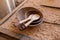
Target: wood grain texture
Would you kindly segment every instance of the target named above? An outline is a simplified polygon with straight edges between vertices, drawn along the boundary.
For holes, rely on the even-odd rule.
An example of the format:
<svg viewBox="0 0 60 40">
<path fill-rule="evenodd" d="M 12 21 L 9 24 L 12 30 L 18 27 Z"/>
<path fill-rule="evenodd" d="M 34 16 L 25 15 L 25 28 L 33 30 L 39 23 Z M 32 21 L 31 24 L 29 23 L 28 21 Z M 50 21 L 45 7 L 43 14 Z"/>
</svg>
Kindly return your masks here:
<svg viewBox="0 0 60 40">
<path fill-rule="evenodd" d="M 56 1 L 58 0 L 41 0 L 41 4 L 46 5 L 55 6 L 56 7 L 60 7 L 60 0 Z"/>
<path fill-rule="evenodd" d="M 16 13 L 8 20 L 2 25 L 0 27 L 4 28 L 9 30 L 15 32 L 16 34 L 23 34 L 31 37 L 37 39 L 37 40 L 60 40 L 60 25 L 54 25 L 54 24 L 43 23 L 40 25 L 36 27 L 29 27 L 26 29 L 25 30 L 21 31 L 18 28 L 14 27 L 14 25 L 13 24 L 19 20 L 17 20 L 16 16 L 20 12 L 16 11 Z M 26 2 L 23 6 L 21 7 L 22 9 L 23 7 L 33 7 L 36 8 L 39 10 L 43 13 L 44 19 L 45 21 L 48 21 L 48 22 L 60 23 L 60 10 L 59 9 L 52 9 L 52 8 L 41 7 L 40 5 L 42 4 L 40 4 L 42 2 L 42 0 L 38 0 L 37 2 L 36 0 L 30 0 Z M 57 5 L 55 5 L 56 7 Z M 43 0 L 44 1 L 44 0 Z M 56 0 L 57 1 L 57 0 Z M 48 2 L 49 3 L 49 2 Z M 11 36 L 11 35 L 10 36 Z"/>
</svg>

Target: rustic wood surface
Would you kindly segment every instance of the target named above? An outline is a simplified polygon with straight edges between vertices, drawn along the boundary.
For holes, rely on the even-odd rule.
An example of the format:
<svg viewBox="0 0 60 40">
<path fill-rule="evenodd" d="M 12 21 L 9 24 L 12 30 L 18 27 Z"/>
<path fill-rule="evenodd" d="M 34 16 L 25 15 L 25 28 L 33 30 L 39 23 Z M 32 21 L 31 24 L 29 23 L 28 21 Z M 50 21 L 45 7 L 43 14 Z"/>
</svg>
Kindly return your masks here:
<svg viewBox="0 0 60 40">
<path fill-rule="evenodd" d="M 36 27 L 29 27 L 26 29 L 25 30 L 21 31 L 18 28 L 15 27 L 14 26 L 13 24 L 18 21 L 17 19 L 16 16 L 18 14 L 18 11 L 8 20 L 3 25 L 0 26 L 2 28 L 10 30 L 10 31 L 16 33 L 15 35 L 13 34 L 15 37 L 18 38 L 18 36 L 16 36 L 16 34 L 23 34 L 32 37 L 32 38 L 35 38 L 36 40 L 60 40 L 60 25 L 49 24 L 49 23 L 42 23 L 42 24 Z M 42 4 L 42 2 L 45 2 L 44 0 L 38 0 L 37 2 L 36 0 L 28 0 L 21 8 L 23 8 L 23 7 L 33 7 L 36 8 L 39 10 L 43 13 L 44 19 L 45 21 L 47 21 L 47 22 L 58 23 L 60 24 L 60 9 L 53 9 L 53 8 L 42 7 L 42 6 L 40 6 Z M 59 5 L 60 4 L 59 1 L 56 0 L 53 1 L 53 0 L 51 0 L 51 2 L 53 2 L 51 3 L 53 6 L 57 6 L 57 4 L 58 4 L 58 7 L 60 7 L 60 5 Z M 50 0 L 48 1 L 48 0 L 45 1 L 48 2 L 49 5 L 50 5 L 49 3 L 50 3 Z M 55 1 L 56 1 L 56 4 L 55 4 Z M 4 31 L 1 30 L 2 32 Z M 10 35 L 11 37 L 12 35 Z M 8 33 L 8 34 L 10 34 Z M 45 3 L 44 3 L 45 4 Z M 53 3 L 53 4 L 52 3 Z M 58 3 L 59 3 L 59 4 Z M 4 32 L 5 32 L 5 31 Z M 7 33 L 7 32 L 6 32 Z"/>
</svg>

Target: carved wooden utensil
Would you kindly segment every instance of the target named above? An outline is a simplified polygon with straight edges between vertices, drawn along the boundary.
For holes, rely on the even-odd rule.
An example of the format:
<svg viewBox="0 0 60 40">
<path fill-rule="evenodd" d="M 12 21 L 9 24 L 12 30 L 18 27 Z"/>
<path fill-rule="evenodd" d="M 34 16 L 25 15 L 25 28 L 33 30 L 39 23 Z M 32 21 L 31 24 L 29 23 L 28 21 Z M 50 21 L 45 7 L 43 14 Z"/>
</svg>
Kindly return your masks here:
<svg viewBox="0 0 60 40">
<path fill-rule="evenodd" d="M 27 22 L 27 23 L 22 25 L 20 28 L 22 30 L 29 26 L 32 22 L 39 19 L 40 17 L 38 14 L 34 14 L 31 18 L 31 20 Z"/>
<path fill-rule="evenodd" d="M 31 19 L 33 15 L 32 13 L 29 17 L 19 22 L 21 24 L 29 20 L 31 20 Z"/>
<path fill-rule="evenodd" d="M 41 17 L 37 14 L 34 14 L 31 19 L 30 21 L 25 24 L 26 27 L 30 25 L 33 21 L 37 20 Z"/>
<path fill-rule="evenodd" d="M 39 19 L 41 17 L 37 14 L 31 14 L 28 18 L 17 23 L 14 25 L 16 26 L 21 30 L 25 29 L 27 27 L 34 21 Z M 25 24 L 24 25 L 24 21 L 25 23 L 27 20 L 28 22 Z M 28 21 L 28 20 L 29 20 L 31 21 Z"/>
<path fill-rule="evenodd" d="M 18 27 L 19 29 L 21 26 L 24 28 L 26 27 L 22 26 L 25 24 L 24 23 L 30 20 L 31 20 L 31 19 L 33 15 L 32 13 L 28 18 L 25 19 L 14 24 L 14 26 Z M 22 30 L 22 29 L 21 28 L 21 30 Z"/>
</svg>

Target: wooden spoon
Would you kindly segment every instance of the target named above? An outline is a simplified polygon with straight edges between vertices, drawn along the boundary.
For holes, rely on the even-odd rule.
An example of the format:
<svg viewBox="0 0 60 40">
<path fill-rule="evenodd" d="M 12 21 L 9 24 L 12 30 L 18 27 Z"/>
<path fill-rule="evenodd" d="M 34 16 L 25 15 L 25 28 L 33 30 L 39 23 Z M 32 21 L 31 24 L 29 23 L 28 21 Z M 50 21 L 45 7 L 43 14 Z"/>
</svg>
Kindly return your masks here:
<svg viewBox="0 0 60 40">
<path fill-rule="evenodd" d="M 29 17 L 19 22 L 21 24 L 29 20 L 30 20 L 33 15 L 32 13 Z"/>
<path fill-rule="evenodd" d="M 40 18 L 41 17 L 37 14 L 34 14 L 29 22 L 25 24 L 26 28 L 28 26 L 34 21 Z"/>
<path fill-rule="evenodd" d="M 30 21 L 33 15 L 32 13 L 29 17 L 19 22 L 17 22 L 13 25 L 15 26 L 21 29 L 22 31 L 25 27 L 24 22 L 28 21 L 29 19 Z M 20 28 L 20 27 L 21 27 L 22 28 Z"/>
</svg>

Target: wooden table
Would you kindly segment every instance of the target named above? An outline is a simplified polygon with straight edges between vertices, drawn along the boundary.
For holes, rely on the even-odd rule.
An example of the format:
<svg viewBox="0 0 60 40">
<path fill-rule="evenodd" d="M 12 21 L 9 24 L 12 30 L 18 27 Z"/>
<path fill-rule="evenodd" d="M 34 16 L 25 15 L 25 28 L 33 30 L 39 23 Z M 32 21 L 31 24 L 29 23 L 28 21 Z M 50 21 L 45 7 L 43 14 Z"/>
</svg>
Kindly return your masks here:
<svg viewBox="0 0 60 40">
<path fill-rule="evenodd" d="M 43 23 L 40 25 L 36 27 L 30 27 L 22 31 L 21 31 L 18 28 L 14 27 L 14 25 L 13 25 L 14 23 L 17 22 L 18 20 L 17 20 L 16 16 L 18 13 L 19 10 L 14 13 L 14 15 L 12 16 L 4 23 L 0 26 L 0 32 L 4 33 L 11 36 L 19 39 L 19 34 L 23 34 L 23 35 L 26 35 L 31 37 L 37 40 L 60 40 L 60 25 L 50 24 L 50 23 Z M 43 2 L 45 2 L 44 0 L 38 0 L 37 2 L 36 0 L 29 0 L 23 6 L 20 7 L 20 9 L 24 7 L 33 7 L 41 11 L 44 17 L 43 20 L 47 21 L 47 22 L 60 23 L 60 9 L 47 8 L 47 7 L 43 7 L 39 5 L 43 4 Z M 51 0 L 51 4 L 49 4 L 50 2 L 49 0 L 46 0 L 46 2 L 48 2 L 48 5 L 51 5 L 52 6 L 53 5 L 54 6 L 60 7 L 60 5 L 55 4 L 55 1 L 57 1 L 57 0 L 55 0 L 53 1 Z M 46 6 L 47 4 L 44 3 Z M 59 1 L 57 2 L 56 3 L 58 3 Z M 54 3 L 53 2 L 54 2 Z M 53 4 L 52 3 L 53 3 Z M 59 4 L 60 4 L 60 3 Z M 52 4 L 52 5 L 51 5 Z"/>
</svg>

